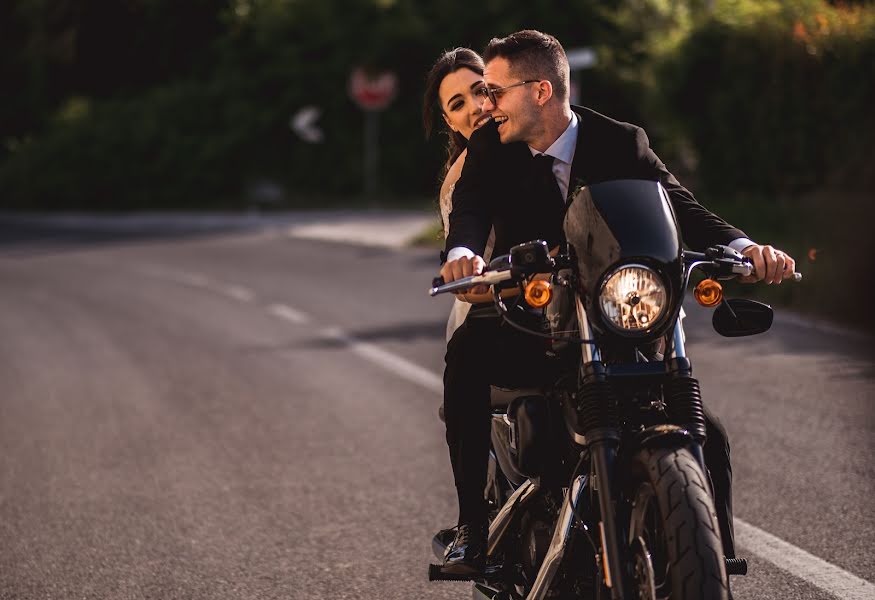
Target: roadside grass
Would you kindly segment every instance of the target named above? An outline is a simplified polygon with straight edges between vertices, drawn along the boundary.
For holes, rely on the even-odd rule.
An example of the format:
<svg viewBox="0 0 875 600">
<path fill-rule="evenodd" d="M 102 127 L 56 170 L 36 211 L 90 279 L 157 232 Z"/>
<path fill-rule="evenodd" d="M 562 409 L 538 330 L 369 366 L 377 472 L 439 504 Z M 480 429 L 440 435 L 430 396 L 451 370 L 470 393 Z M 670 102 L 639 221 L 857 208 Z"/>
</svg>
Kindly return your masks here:
<svg viewBox="0 0 875 600">
<path fill-rule="evenodd" d="M 434 222 L 427 228 L 410 241 L 410 245 L 420 247 L 431 247 L 437 249 L 442 249 L 444 245 L 444 237 L 443 226 L 440 217 L 435 214 Z"/>
</svg>

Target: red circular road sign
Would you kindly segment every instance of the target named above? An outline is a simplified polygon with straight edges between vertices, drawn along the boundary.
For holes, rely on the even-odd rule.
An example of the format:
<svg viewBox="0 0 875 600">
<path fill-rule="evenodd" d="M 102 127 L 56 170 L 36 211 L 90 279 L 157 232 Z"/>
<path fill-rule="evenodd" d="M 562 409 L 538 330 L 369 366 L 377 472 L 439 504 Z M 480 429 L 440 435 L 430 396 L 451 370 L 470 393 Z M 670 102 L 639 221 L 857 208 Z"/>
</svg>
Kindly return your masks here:
<svg viewBox="0 0 875 600">
<path fill-rule="evenodd" d="M 370 75 L 363 68 L 356 68 L 351 74 L 349 82 L 349 92 L 351 97 L 362 109 L 372 111 L 379 111 L 384 109 L 390 104 L 397 94 L 398 82 L 397 76 L 393 72 L 387 71 Z"/>
</svg>

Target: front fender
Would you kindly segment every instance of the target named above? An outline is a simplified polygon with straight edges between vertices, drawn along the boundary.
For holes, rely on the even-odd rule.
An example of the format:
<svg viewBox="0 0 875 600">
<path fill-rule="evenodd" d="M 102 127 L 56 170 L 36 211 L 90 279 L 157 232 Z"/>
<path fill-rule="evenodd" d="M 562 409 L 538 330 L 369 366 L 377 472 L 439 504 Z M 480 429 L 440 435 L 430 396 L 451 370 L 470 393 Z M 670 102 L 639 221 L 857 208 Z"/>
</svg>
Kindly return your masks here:
<svg viewBox="0 0 875 600">
<path fill-rule="evenodd" d="M 684 447 L 689 446 L 694 440 L 692 435 L 688 430 L 676 425 L 668 424 L 662 424 L 648 427 L 636 435 L 635 442 L 636 448 L 648 448 L 650 449 L 657 448 Z"/>
</svg>

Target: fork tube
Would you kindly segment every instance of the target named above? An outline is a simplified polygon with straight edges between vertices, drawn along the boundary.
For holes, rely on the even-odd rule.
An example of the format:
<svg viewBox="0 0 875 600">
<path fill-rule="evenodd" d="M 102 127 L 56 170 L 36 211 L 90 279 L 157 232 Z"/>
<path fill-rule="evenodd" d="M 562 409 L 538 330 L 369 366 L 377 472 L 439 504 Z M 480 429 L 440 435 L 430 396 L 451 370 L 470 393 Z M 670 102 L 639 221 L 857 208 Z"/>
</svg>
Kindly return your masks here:
<svg viewBox="0 0 875 600">
<path fill-rule="evenodd" d="M 592 339 L 592 332 L 584 306 L 579 296 L 575 296 L 576 310 L 580 336 L 584 339 Z M 586 365 L 595 361 L 601 361 L 599 349 L 594 342 L 592 343 L 587 343 L 582 346 L 582 364 Z"/>
<path fill-rule="evenodd" d="M 675 324 L 673 336 L 673 347 L 671 355 L 671 358 L 685 358 L 687 357 L 685 349 L 685 335 L 682 324 L 682 319 L 678 318 Z"/>
<path fill-rule="evenodd" d="M 699 394 L 698 383 L 692 380 L 692 367 L 685 350 L 685 335 L 682 323 L 682 318 L 678 318 L 673 332 L 673 348 L 669 362 L 669 370 L 672 376 L 672 381 L 668 384 L 667 389 L 671 389 L 681 384 L 679 380 L 684 379 L 688 382 L 695 382 L 695 394 Z M 685 422 L 677 424 L 687 427 L 693 435 L 694 442 L 688 447 L 704 473 L 708 472 L 704 457 L 703 447 L 705 440 L 705 429 L 703 424 L 700 431 L 696 431 L 692 423 Z M 675 407 L 669 406 L 670 413 Z M 701 411 L 701 401 L 699 401 L 699 411 Z M 705 416 L 701 414 L 702 424 Z M 685 413 L 686 418 L 691 416 Z M 667 398 L 669 402 L 673 399 Z"/>
<path fill-rule="evenodd" d="M 611 599 L 616 600 L 623 600 L 625 596 L 624 591 L 625 583 L 624 554 L 622 550 L 615 509 L 615 499 L 612 483 L 615 479 L 614 475 L 617 450 L 619 443 L 619 434 L 615 437 L 605 430 L 596 432 L 602 433 L 601 439 L 592 439 L 598 437 L 587 432 L 587 438 L 590 442 L 589 448 L 591 453 L 593 469 L 597 480 L 598 494 L 603 530 L 603 541 L 607 564 L 605 568 L 610 572 L 611 585 Z"/>
</svg>

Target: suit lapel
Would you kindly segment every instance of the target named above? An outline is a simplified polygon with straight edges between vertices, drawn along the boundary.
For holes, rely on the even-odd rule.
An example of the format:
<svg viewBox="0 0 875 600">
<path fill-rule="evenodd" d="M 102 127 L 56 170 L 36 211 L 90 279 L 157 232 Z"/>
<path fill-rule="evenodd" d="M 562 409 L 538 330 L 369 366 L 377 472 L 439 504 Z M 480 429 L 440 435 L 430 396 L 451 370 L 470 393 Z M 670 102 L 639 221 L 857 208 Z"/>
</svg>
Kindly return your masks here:
<svg viewBox="0 0 875 600">
<path fill-rule="evenodd" d="M 582 186 L 587 184 L 588 175 L 587 171 L 587 167 L 592 164 L 594 147 L 586 140 L 588 125 L 585 110 L 580 107 L 572 106 L 572 110 L 578 115 L 578 121 L 577 140 L 569 181 L 568 191 L 569 199 L 573 196 L 575 190 Z"/>
</svg>

